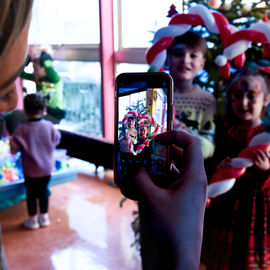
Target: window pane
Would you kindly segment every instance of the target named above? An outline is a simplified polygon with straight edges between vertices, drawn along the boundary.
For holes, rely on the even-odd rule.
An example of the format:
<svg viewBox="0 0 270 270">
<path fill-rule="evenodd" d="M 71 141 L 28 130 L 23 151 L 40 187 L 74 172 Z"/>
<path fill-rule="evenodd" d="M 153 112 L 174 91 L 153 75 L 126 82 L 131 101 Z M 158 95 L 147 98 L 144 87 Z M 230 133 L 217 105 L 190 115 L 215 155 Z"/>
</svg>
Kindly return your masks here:
<svg viewBox="0 0 270 270">
<path fill-rule="evenodd" d="M 60 123 L 60 128 L 88 135 L 103 136 L 102 125 L 102 113 L 101 90 L 101 76 L 100 63 L 94 62 L 68 61 L 58 61 L 54 60 L 54 66 L 63 80 L 64 84 L 64 91 L 63 96 L 64 110 L 66 110 L 66 117 Z"/>
<path fill-rule="evenodd" d="M 34 1 L 33 13 L 30 30 L 29 39 L 30 44 L 99 44 L 99 1 L 97 0 L 53 0 Z"/>
<path fill-rule="evenodd" d="M 166 17 L 171 5 L 174 4 L 178 12 L 181 12 L 182 8 L 182 0 L 175 1 L 169 0 L 121 0 L 122 6 L 122 38 L 123 42 L 122 46 L 125 48 L 130 47 L 148 47 L 152 44 L 150 42 L 153 38 L 153 33 L 161 27 L 167 26 L 170 19 Z"/>
</svg>

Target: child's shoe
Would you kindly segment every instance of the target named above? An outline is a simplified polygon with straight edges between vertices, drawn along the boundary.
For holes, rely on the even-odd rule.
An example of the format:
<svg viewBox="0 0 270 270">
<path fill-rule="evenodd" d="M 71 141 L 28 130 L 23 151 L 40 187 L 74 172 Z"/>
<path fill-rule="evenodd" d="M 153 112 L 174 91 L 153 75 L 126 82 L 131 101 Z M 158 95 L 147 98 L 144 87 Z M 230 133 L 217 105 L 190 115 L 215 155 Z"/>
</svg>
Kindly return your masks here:
<svg viewBox="0 0 270 270">
<path fill-rule="evenodd" d="M 38 222 L 38 216 L 31 216 L 26 219 L 24 221 L 22 225 L 26 228 L 30 230 L 34 230 L 39 228 L 40 226 Z"/>
<path fill-rule="evenodd" d="M 50 221 L 49 218 L 48 213 L 43 213 L 45 214 L 40 214 L 38 218 L 39 225 L 42 227 L 45 227 L 50 225 Z"/>
</svg>

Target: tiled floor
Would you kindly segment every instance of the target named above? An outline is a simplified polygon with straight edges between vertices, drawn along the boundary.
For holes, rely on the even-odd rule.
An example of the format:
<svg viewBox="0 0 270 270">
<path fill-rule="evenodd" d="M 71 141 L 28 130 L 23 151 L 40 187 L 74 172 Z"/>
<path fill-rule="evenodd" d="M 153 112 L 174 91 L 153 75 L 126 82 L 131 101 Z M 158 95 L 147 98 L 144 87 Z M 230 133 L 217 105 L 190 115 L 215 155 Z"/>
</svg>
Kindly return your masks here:
<svg viewBox="0 0 270 270">
<path fill-rule="evenodd" d="M 10 270 L 117 270 L 136 270 L 141 269 L 139 253 L 134 248 L 130 246 L 134 240 L 133 232 L 130 225 L 133 219 L 132 211 L 137 209 L 136 204 L 132 201 L 126 200 L 122 208 L 118 207 L 122 196 L 118 190 L 108 184 L 112 179 L 112 172 L 110 171 L 99 177 L 92 175 L 79 174 L 75 181 L 55 186 L 51 188 L 52 194 L 50 198 L 50 210 L 51 226 L 33 231 L 25 230 L 20 224 L 26 216 L 26 210 L 25 201 L 19 203 L 9 208 L 0 211 L 0 222 L 2 226 L 3 240 L 5 252 Z"/>
</svg>

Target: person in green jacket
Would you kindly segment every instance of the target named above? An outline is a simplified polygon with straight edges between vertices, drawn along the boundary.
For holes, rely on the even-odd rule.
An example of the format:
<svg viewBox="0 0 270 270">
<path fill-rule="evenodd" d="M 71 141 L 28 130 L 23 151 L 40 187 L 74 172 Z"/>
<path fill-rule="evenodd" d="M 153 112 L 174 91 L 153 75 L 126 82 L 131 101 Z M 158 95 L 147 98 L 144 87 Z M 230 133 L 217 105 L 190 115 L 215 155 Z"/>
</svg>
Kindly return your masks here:
<svg viewBox="0 0 270 270">
<path fill-rule="evenodd" d="M 26 64 L 28 64 L 32 61 L 33 63 L 34 73 L 28 73 L 24 71 L 21 74 L 21 78 L 24 79 L 34 81 L 36 84 L 36 90 L 44 96 L 47 102 L 47 114 L 57 119 L 50 119 L 54 122 L 58 122 L 65 117 L 65 112 L 63 109 L 63 82 L 61 78 L 58 73 L 54 70 L 52 57 L 44 51 L 42 51 L 40 57 L 32 60 L 30 57 Z"/>
</svg>

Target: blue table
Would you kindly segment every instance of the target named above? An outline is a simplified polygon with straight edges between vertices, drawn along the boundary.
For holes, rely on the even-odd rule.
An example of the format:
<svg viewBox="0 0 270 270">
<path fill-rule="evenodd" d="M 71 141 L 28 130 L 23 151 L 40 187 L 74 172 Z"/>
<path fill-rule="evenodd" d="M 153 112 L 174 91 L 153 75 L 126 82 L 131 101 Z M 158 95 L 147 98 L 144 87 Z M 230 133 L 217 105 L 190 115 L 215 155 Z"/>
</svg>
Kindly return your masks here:
<svg viewBox="0 0 270 270">
<path fill-rule="evenodd" d="M 25 188 L 24 183 L 24 179 L 22 179 L 15 182 L 3 185 L 0 185 L 0 210 L 11 206 L 23 200 L 25 200 L 26 196 Z M 51 180 L 49 184 L 49 186 L 53 186 L 67 182 L 70 182 L 75 180 L 78 172 L 77 169 L 64 169 L 54 172 L 52 175 Z"/>
</svg>

